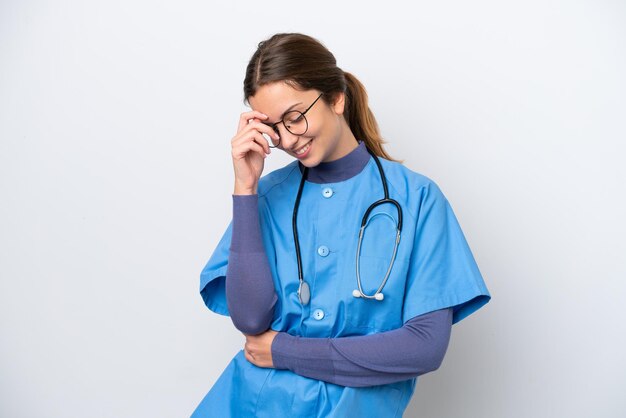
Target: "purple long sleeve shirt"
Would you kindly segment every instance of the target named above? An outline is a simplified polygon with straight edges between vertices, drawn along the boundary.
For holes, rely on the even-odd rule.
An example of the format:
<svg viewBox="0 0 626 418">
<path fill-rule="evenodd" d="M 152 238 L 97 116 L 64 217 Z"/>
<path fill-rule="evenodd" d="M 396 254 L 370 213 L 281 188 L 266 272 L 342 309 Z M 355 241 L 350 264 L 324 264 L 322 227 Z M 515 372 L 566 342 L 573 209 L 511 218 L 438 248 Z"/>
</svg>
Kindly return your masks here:
<svg viewBox="0 0 626 418">
<path fill-rule="evenodd" d="M 276 335 L 271 348 L 274 367 L 278 369 L 288 369 L 300 375 L 341 385 L 358 387 L 378 385 L 409 379 L 437 369 L 441 364 L 449 343 L 452 321 L 452 309 L 448 308 L 413 317 L 398 329 L 370 335 L 339 338 L 313 338 L 295 337 L 283 332 Z M 230 315 L 235 327 L 246 334 L 258 334 L 267 330 L 273 318 L 273 311 L 277 300 L 267 256 L 262 242 L 258 209 L 258 195 L 233 195 L 233 226 L 226 283 L 226 296 Z M 371 157 L 361 141 L 358 146 L 346 156 L 334 161 L 320 164 L 309 169 L 308 181 L 322 183 L 342 181 L 359 173 Z"/>
</svg>

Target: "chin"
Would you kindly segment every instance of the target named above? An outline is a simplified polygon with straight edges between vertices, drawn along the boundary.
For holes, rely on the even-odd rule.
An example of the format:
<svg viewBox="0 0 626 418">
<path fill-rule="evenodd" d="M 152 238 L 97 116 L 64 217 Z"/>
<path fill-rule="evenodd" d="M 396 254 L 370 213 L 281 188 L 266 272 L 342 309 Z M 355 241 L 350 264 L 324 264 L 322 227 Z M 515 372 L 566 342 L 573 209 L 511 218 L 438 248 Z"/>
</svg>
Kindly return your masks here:
<svg viewBox="0 0 626 418">
<path fill-rule="evenodd" d="M 308 159 L 305 161 L 300 161 L 301 164 L 306 167 L 311 168 L 317 166 L 320 162 L 320 161 L 312 159 Z"/>
</svg>

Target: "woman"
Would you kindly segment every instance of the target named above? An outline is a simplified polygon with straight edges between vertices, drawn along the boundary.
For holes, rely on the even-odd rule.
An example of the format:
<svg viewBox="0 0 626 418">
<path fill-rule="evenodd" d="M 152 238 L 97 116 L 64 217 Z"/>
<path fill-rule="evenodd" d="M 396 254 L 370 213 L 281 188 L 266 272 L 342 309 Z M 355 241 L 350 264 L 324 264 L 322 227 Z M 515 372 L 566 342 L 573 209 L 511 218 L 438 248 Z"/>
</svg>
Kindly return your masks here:
<svg viewBox="0 0 626 418">
<path fill-rule="evenodd" d="M 278 34 L 259 44 L 248 65 L 244 82 L 244 96 L 252 110 L 241 115 L 238 130 L 231 142 L 235 179 L 232 220 L 201 275 L 200 292 L 208 308 L 220 314 L 230 315 L 235 326 L 247 337 L 244 349 L 237 354 L 191 416 L 195 417 L 400 417 L 408 404 L 418 376 L 439 368 L 448 345 L 451 325 L 472 314 L 491 298 L 448 202 L 435 183 L 387 156 L 375 120 L 368 107 L 366 91 L 356 78 L 337 67 L 334 56 L 317 40 L 301 34 Z M 297 159 L 261 178 L 264 160 L 276 147 Z M 371 205 L 387 196 L 388 200 Z"/>
</svg>

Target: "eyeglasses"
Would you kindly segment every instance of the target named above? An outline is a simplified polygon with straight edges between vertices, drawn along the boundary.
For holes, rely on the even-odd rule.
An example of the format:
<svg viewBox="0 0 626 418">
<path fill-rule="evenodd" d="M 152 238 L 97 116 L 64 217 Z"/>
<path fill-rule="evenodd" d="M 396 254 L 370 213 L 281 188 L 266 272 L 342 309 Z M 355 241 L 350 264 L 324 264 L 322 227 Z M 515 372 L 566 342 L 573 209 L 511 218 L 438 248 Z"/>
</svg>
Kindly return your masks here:
<svg viewBox="0 0 626 418">
<path fill-rule="evenodd" d="M 292 110 L 285 113 L 280 121 L 273 124 L 265 124 L 269 126 L 280 136 L 280 133 L 277 126 L 282 123 L 286 130 L 292 134 L 298 136 L 303 135 L 308 129 L 308 122 L 305 115 L 314 105 L 324 93 L 321 93 L 309 107 L 303 112 Z M 272 137 L 271 141 L 274 146 L 270 145 L 270 148 L 277 148 L 280 144 L 280 138 L 277 140 Z"/>
</svg>

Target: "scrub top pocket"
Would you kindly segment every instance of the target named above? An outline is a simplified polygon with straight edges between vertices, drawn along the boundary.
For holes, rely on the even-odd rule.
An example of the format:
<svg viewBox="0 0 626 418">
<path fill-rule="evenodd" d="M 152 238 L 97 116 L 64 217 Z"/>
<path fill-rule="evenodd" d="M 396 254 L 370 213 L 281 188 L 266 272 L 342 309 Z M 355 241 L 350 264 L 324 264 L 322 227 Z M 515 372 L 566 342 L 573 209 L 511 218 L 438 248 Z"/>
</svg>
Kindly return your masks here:
<svg viewBox="0 0 626 418">
<path fill-rule="evenodd" d="M 348 281 L 348 288 L 343 291 L 348 297 L 346 301 L 346 320 L 351 327 L 355 328 L 355 334 L 366 334 L 373 332 L 389 330 L 399 328 L 403 325 L 402 320 L 402 311 L 406 280 L 409 265 L 408 260 L 396 258 L 386 283 L 381 292 L 385 297 L 382 301 L 352 296 L 353 290 L 358 289 L 355 269 L 351 270 L 353 279 Z M 363 291 L 366 295 L 373 295 L 382 282 L 389 267 L 389 259 L 383 257 L 367 256 L 360 256 L 360 270 L 361 284 Z"/>
<path fill-rule="evenodd" d="M 316 409 L 318 405 L 319 389 L 319 383 L 314 380 L 299 376 L 287 370 L 280 370 L 272 369 L 259 393 L 254 416 L 256 418 L 272 418 L 289 416 L 298 417 L 314 417 Z"/>
</svg>

